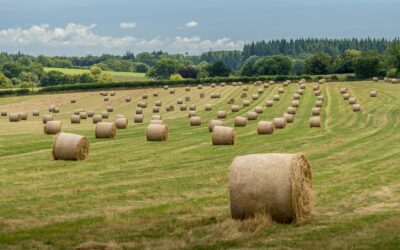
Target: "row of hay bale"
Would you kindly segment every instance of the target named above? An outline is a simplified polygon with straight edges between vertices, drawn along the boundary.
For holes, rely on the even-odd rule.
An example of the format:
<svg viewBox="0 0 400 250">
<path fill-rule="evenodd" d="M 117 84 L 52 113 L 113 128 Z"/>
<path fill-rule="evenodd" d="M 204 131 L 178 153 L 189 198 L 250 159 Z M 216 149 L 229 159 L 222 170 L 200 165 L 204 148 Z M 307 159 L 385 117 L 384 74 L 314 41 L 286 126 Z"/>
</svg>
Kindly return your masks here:
<svg viewBox="0 0 400 250">
<path fill-rule="evenodd" d="M 347 103 L 350 105 L 351 105 L 353 112 L 360 112 L 361 110 L 361 105 L 357 103 L 357 102 L 356 98 L 349 93 L 348 94 L 348 89 L 345 87 L 341 87 L 339 90 L 342 95 L 343 99 L 349 102 Z M 375 95 L 376 97 L 376 92 L 373 92 L 371 96 Z"/>
</svg>

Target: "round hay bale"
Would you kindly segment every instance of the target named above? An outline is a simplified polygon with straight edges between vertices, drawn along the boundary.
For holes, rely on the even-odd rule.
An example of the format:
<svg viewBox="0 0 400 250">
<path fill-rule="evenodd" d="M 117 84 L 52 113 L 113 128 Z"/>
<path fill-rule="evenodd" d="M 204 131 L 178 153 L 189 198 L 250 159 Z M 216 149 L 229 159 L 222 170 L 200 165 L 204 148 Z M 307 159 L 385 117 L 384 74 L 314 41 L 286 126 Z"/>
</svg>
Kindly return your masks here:
<svg viewBox="0 0 400 250">
<path fill-rule="evenodd" d="M 60 121 L 48 121 L 44 126 L 44 133 L 47 134 L 58 134 L 62 129 L 62 122 Z"/>
<path fill-rule="evenodd" d="M 357 103 L 357 102 L 355 97 L 350 97 L 349 100 L 349 104 L 352 105 Z"/>
<path fill-rule="evenodd" d="M 186 92 L 190 91 L 190 87 L 185 87 L 185 91 L 188 91 Z"/>
<path fill-rule="evenodd" d="M 88 117 L 93 117 L 95 114 L 95 112 L 93 111 L 88 111 L 87 114 Z"/>
<path fill-rule="evenodd" d="M 303 83 L 299 85 L 300 89 L 305 89 L 306 88 L 306 84 Z"/>
<path fill-rule="evenodd" d="M 343 94 L 345 94 L 347 92 L 347 88 L 343 87 L 340 88 L 340 93 Z"/>
<path fill-rule="evenodd" d="M 296 108 L 294 107 L 288 107 L 287 112 L 289 114 L 295 115 L 296 113 Z"/>
<path fill-rule="evenodd" d="M 162 106 L 162 102 L 159 100 L 155 102 L 155 106 L 160 107 Z"/>
<path fill-rule="evenodd" d="M 299 100 L 294 100 L 291 102 L 291 106 L 293 107 L 297 107 L 295 108 L 299 107 Z"/>
<path fill-rule="evenodd" d="M 301 97 L 301 95 L 297 93 L 293 94 L 293 99 L 295 100 L 299 100 Z"/>
<path fill-rule="evenodd" d="M 55 105 L 50 105 L 48 110 L 49 112 L 53 112 L 55 107 L 57 106 Z"/>
<path fill-rule="evenodd" d="M 125 99 L 126 102 L 131 102 L 132 99 L 131 96 L 126 96 Z"/>
<path fill-rule="evenodd" d="M 235 144 L 236 134 L 235 129 L 233 128 L 221 126 L 216 126 L 213 128 L 212 135 L 212 144 L 215 145 L 233 145 Z"/>
<path fill-rule="evenodd" d="M 266 106 L 268 107 L 272 107 L 273 105 L 273 101 L 271 100 L 266 100 Z"/>
<path fill-rule="evenodd" d="M 60 112 L 60 108 L 59 107 L 55 107 L 53 110 L 53 113 L 59 113 Z"/>
<path fill-rule="evenodd" d="M 150 120 L 149 124 L 163 124 L 165 123 L 161 120 Z"/>
<path fill-rule="evenodd" d="M 20 113 L 16 113 L 12 112 L 9 114 L 9 121 L 12 122 L 20 122 L 21 120 L 21 118 Z"/>
<path fill-rule="evenodd" d="M 285 128 L 287 123 L 285 118 L 274 118 L 273 120 L 274 128 L 278 129 L 282 129 Z"/>
<path fill-rule="evenodd" d="M 43 124 L 45 124 L 49 121 L 52 121 L 53 119 L 53 115 L 51 114 L 44 114 L 42 118 Z"/>
<path fill-rule="evenodd" d="M 101 118 L 105 119 L 109 117 L 109 113 L 107 111 L 103 111 L 102 113 L 101 111 Z"/>
<path fill-rule="evenodd" d="M 321 127 L 321 117 L 319 116 L 314 116 L 310 118 L 309 123 L 310 121 L 310 125 L 311 129 L 313 127 Z"/>
<path fill-rule="evenodd" d="M 201 124 L 201 117 L 197 116 L 191 116 L 190 119 L 190 125 L 193 126 L 200 126 Z"/>
<path fill-rule="evenodd" d="M 231 107 L 231 111 L 234 112 L 239 112 L 240 110 L 239 106 L 237 105 L 232 105 Z"/>
<path fill-rule="evenodd" d="M 164 90 L 168 90 L 169 86 L 168 88 L 168 85 L 164 85 L 163 88 Z"/>
<path fill-rule="evenodd" d="M 343 99 L 345 100 L 349 100 L 349 99 L 351 95 L 347 93 L 345 94 L 343 94 Z"/>
<path fill-rule="evenodd" d="M 321 90 L 316 90 L 315 92 L 314 90 L 314 95 L 317 96 L 321 95 Z"/>
<path fill-rule="evenodd" d="M 174 106 L 173 105 L 169 105 L 166 107 L 166 111 L 169 112 L 175 111 L 174 110 Z"/>
<path fill-rule="evenodd" d="M 115 91 L 111 91 L 110 94 L 110 96 L 115 96 L 116 95 Z"/>
<path fill-rule="evenodd" d="M 185 99 L 186 102 L 190 102 L 191 100 L 190 96 L 186 96 Z"/>
<path fill-rule="evenodd" d="M 278 93 L 280 94 L 284 93 L 284 88 L 278 88 Z"/>
<path fill-rule="evenodd" d="M 179 99 L 178 97 L 177 102 L 178 105 L 183 104 L 183 101 L 180 97 Z"/>
<path fill-rule="evenodd" d="M 186 111 L 187 109 L 187 105 L 186 104 L 182 104 L 181 106 L 180 104 L 180 110 L 182 111 Z"/>
<path fill-rule="evenodd" d="M 247 97 L 247 93 L 246 92 L 242 92 L 240 98 L 246 98 Z"/>
<path fill-rule="evenodd" d="M 257 120 L 258 118 L 258 114 L 255 112 L 248 112 L 247 115 L 247 119 L 250 120 Z"/>
<path fill-rule="evenodd" d="M 207 111 L 211 111 L 212 109 L 212 105 L 210 104 L 206 104 L 205 107 L 206 112 Z"/>
<path fill-rule="evenodd" d="M 211 85 L 211 88 L 215 88 L 216 86 L 215 82 L 214 84 L 213 82 Z"/>
<path fill-rule="evenodd" d="M 212 93 L 210 96 L 211 99 L 217 99 L 221 97 L 222 96 L 218 93 Z"/>
<path fill-rule="evenodd" d="M 258 94 L 252 94 L 252 100 L 258 100 L 259 97 Z"/>
<path fill-rule="evenodd" d="M 171 94 L 175 94 L 175 89 L 170 89 L 169 93 Z"/>
<path fill-rule="evenodd" d="M 243 107 L 251 106 L 250 105 L 250 101 L 248 100 L 243 100 Z"/>
<path fill-rule="evenodd" d="M 79 117 L 80 115 L 80 119 L 87 119 L 87 112 L 80 112 Z"/>
<path fill-rule="evenodd" d="M 324 101 L 324 99 L 325 99 L 323 95 L 321 95 L 317 97 L 317 100 Z"/>
<path fill-rule="evenodd" d="M 76 99 L 72 99 L 71 98 L 70 103 L 76 103 Z"/>
<path fill-rule="evenodd" d="M 255 112 L 259 114 L 263 113 L 264 109 L 262 106 L 256 106 L 254 110 Z"/>
<path fill-rule="evenodd" d="M 284 119 L 285 119 L 287 123 L 293 123 L 294 121 L 294 115 L 286 113 L 284 115 Z"/>
<path fill-rule="evenodd" d="M 143 108 L 147 108 L 147 102 L 141 101 L 137 103 L 137 107 Z"/>
<path fill-rule="evenodd" d="M 198 84 L 197 87 L 197 89 L 202 89 L 204 87 L 200 84 Z"/>
<path fill-rule="evenodd" d="M 40 116 L 40 111 L 36 110 L 32 111 L 32 116 Z"/>
<path fill-rule="evenodd" d="M 152 115 L 150 120 L 162 120 L 162 119 L 161 115 Z"/>
<path fill-rule="evenodd" d="M 244 91 L 248 91 L 249 89 L 250 88 L 246 85 L 247 86 L 243 86 L 242 90 Z"/>
<path fill-rule="evenodd" d="M 1 110 L 0 113 L 1 116 L 7 116 L 8 112 L 4 110 Z"/>
<path fill-rule="evenodd" d="M 380 81 L 379 80 L 379 78 L 377 77 L 373 77 L 373 81 L 376 82 Z"/>
<path fill-rule="evenodd" d="M 391 83 L 393 84 L 397 84 L 398 82 L 398 80 L 396 79 L 391 79 Z"/>
<path fill-rule="evenodd" d="M 87 137 L 74 134 L 66 133 L 61 132 L 55 137 L 52 148 L 52 153 L 54 160 L 85 160 L 89 153 L 89 142 Z"/>
<path fill-rule="evenodd" d="M 257 125 L 257 132 L 259 135 L 264 134 L 273 134 L 274 130 L 274 124 L 272 122 L 266 121 L 260 121 Z"/>
<path fill-rule="evenodd" d="M 320 86 L 318 85 L 313 85 L 313 91 L 320 90 Z"/>
<path fill-rule="evenodd" d="M 353 104 L 352 107 L 353 112 L 360 112 L 361 111 L 361 107 L 360 104 Z"/>
<path fill-rule="evenodd" d="M 214 127 L 217 126 L 224 126 L 224 121 L 213 119 L 209 122 L 208 126 L 209 132 L 212 132 Z"/>
<path fill-rule="evenodd" d="M 221 87 L 225 87 L 226 85 L 225 81 L 224 83 L 223 81 L 220 85 Z"/>
<path fill-rule="evenodd" d="M 371 90 L 370 93 L 370 97 L 377 97 L 377 91 L 375 90 Z"/>
<path fill-rule="evenodd" d="M 236 157 L 233 161 L 230 168 L 229 181 L 230 205 L 232 218 L 241 220 L 253 217 L 258 214 L 264 214 L 268 215 L 275 221 L 282 223 L 288 223 L 302 221 L 311 214 L 313 197 L 312 192 L 312 176 L 310 166 L 306 158 L 303 154 L 274 154 L 255 154 Z"/>
<path fill-rule="evenodd" d="M 326 83 L 326 79 L 320 79 L 319 82 L 319 84 L 323 84 Z"/>
<path fill-rule="evenodd" d="M 98 138 L 115 138 L 116 134 L 116 127 L 115 123 L 111 122 L 98 122 L 95 129 L 95 137 Z"/>
<path fill-rule="evenodd" d="M 273 80 L 269 81 L 270 86 L 271 85 L 275 84 L 275 81 L 271 81 Z"/>
<path fill-rule="evenodd" d="M 264 93 L 264 89 L 260 88 L 257 90 L 258 94 L 263 94 Z"/>
<path fill-rule="evenodd" d="M 268 88 L 269 88 L 270 84 L 268 83 L 264 83 L 263 86 L 265 89 Z"/>
<path fill-rule="evenodd" d="M 148 94 L 142 94 L 142 99 L 144 100 L 148 99 Z"/>
<path fill-rule="evenodd" d="M 230 98 L 227 103 L 228 104 L 232 105 L 233 104 L 235 103 L 235 99 L 234 98 Z"/>
<path fill-rule="evenodd" d="M 301 97 L 304 93 L 304 90 L 302 89 L 298 89 L 297 91 L 297 95 L 298 93 Z"/>
<path fill-rule="evenodd" d="M 117 114 L 115 117 L 116 119 L 119 118 L 125 118 L 125 115 L 121 114 Z"/>
<path fill-rule="evenodd" d="M 278 95 L 274 95 L 273 98 L 274 101 L 279 101 L 280 100 L 280 96 Z"/>
<path fill-rule="evenodd" d="M 134 123 L 143 123 L 144 117 L 144 115 L 142 114 L 136 114 L 134 117 Z"/>
<path fill-rule="evenodd" d="M 319 116 L 321 112 L 321 109 L 319 107 L 316 107 L 312 108 L 312 115 L 315 116 Z"/>
<path fill-rule="evenodd" d="M 221 110 L 217 112 L 217 118 L 219 119 L 223 119 L 227 117 L 227 115 L 226 111 Z"/>
<path fill-rule="evenodd" d="M 28 113 L 26 112 L 19 112 L 20 116 L 20 119 L 23 120 L 27 120 L 28 116 Z"/>
<path fill-rule="evenodd" d="M 136 114 L 143 114 L 143 109 L 141 107 L 137 107 L 139 108 L 136 108 L 135 113 Z"/>
<path fill-rule="evenodd" d="M 103 101 L 107 102 L 108 100 L 109 102 L 109 97 L 107 96 L 103 98 Z"/>
<path fill-rule="evenodd" d="M 322 107 L 323 106 L 323 102 L 321 100 L 317 100 L 315 103 L 315 107 Z"/>
<path fill-rule="evenodd" d="M 188 114 L 188 118 L 190 118 L 194 116 L 196 116 L 196 111 L 194 110 L 189 110 Z"/>
<path fill-rule="evenodd" d="M 155 113 L 159 113 L 159 107 L 158 106 L 154 106 L 152 109 L 152 112 Z"/>
<path fill-rule="evenodd" d="M 158 97 L 159 95 L 160 94 L 156 91 L 152 93 L 153 98 L 154 97 Z"/>
<path fill-rule="evenodd" d="M 168 128 L 166 125 L 160 124 L 149 124 L 146 132 L 147 141 L 166 141 L 168 138 Z"/>
<path fill-rule="evenodd" d="M 92 119 L 93 124 L 98 124 L 96 123 L 102 122 L 102 116 L 100 115 L 94 115 Z"/>
<path fill-rule="evenodd" d="M 243 127 L 247 126 L 248 122 L 248 119 L 244 117 L 238 116 L 236 118 L 235 116 L 234 125 L 236 127 Z"/>
<path fill-rule="evenodd" d="M 199 96 L 201 98 L 205 98 L 205 93 L 200 93 Z"/>
<path fill-rule="evenodd" d="M 70 120 L 72 124 L 79 124 L 81 119 L 79 115 L 71 115 Z"/>
<path fill-rule="evenodd" d="M 127 129 L 128 125 L 128 119 L 124 117 L 119 117 L 117 118 L 116 119 L 115 124 L 118 130 L 119 129 Z"/>
<path fill-rule="evenodd" d="M 74 110 L 74 114 L 77 115 L 78 115 L 85 110 L 83 108 L 79 108 L 79 109 Z"/>
<path fill-rule="evenodd" d="M 107 106 L 107 112 L 109 112 L 109 113 L 114 111 L 114 110 L 112 106 Z"/>
<path fill-rule="evenodd" d="M 191 104 L 190 106 L 189 104 L 189 110 L 193 110 L 192 111 L 196 110 L 196 105 L 195 104 Z"/>
</svg>

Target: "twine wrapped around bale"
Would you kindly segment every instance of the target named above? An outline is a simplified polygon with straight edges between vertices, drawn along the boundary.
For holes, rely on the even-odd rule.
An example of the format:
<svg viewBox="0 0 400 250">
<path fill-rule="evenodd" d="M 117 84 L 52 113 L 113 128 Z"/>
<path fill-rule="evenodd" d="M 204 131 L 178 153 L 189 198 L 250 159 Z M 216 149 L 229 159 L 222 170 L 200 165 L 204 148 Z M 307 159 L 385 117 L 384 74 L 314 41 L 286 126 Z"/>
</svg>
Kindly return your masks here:
<svg viewBox="0 0 400 250">
<path fill-rule="evenodd" d="M 98 124 L 96 123 L 102 122 L 102 116 L 100 115 L 94 115 L 92 119 L 93 124 Z"/>
<path fill-rule="evenodd" d="M 214 127 L 217 126 L 224 126 L 224 121 L 213 119 L 209 122 L 208 126 L 209 132 L 212 132 Z"/>
<path fill-rule="evenodd" d="M 319 107 L 316 107 L 312 108 L 312 115 L 315 116 L 319 116 L 321 112 L 321 109 Z"/>
<path fill-rule="evenodd" d="M 351 97 L 350 99 L 349 97 L 349 104 L 352 105 L 357 103 L 356 98 L 355 97 Z"/>
<path fill-rule="evenodd" d="M 274 124 L 272 122 L 266 121 L 260 121 L 257 125 L 257 132 L 259 135 L 262 134 L 273 134 L 274 130 Z"/>
<path fill-rule="evenodd" d="M 285 118 L 274 118 L 273 120 L 274 128 L 279 129 L 283 129 L 285 128 L 287 123 Z"/>
<path fill-rule="evenodd" d="M 48 121 L 44 126 L 44 133 L 47 134 L 58 134 L 62 129 L 62 122 L 60 121 Z"/>
<path fill-rule="evenodd" d="M 251 106 L 250 105 L 250 101 L 248 100 L 243 100 L 243 107 Z"/>
<path fill-rule="evenodd" d="M 212 109 L 212 105 L 210 104 L 206 104 L 205 107 L 206 112 L 207 111 L 211 111 Z"/>
<path fill-rule="evenodd" d="M 21 120 L 21 118 L 20 113 L 15 113 L 13 112 L 9 114 L 9 121 L 12 122 L 20 122 Z"/>
<path fill-rule="evenodd" d="M 168 138 L 168 128 L 166 125 L 162 124 L 149 124 L 146 132 L 147 141 L 166 141 Z"/>
<path fill-rule="evenodd" d="M 80 116 L 78 115 L 71 115 L 70 120 L 72 124 L 79 124 L 81 119 L 80 120 Z"/>
<path fill-rule="evenodd" d="M 109 113 L 107 111 L 103 111 L 102 113 L 101 111 L 101 118 L 105 119 L 109 117 Z"/>
<path fill-rule="evenodd" d="M 26 112 L 19 112 L 21 120 L 27 120 L 28 116 L 28 113 Z"/>
<path fill-rule="evenodd" d="M 311 117 L 309 121 L 311 129 L 313 127 L 321 127 L 321 117 L 319 116 L 314 116 L 312 117 Z"/>
<path fill-rule="evenodd" d="M 219 119 L 223 119 L 227 117 L 227 115 L 226 111 L 221 110 L 217 112 L 217 118 Z"/>
<path fill-rule="evenodd" d="M 190 120 L 190 125 L 193 126 L 200 126 L 202 122 L 201 121 L 201 117 L 197 116 L 191 116 L 189 120 Z"/>
<path fill-rule="evenodd" d="M 212 144 L 215 145 L 233 145 L 235 144 L 236 134 L 235 129 L 233 128 L 221 126 L 216 126 L 213 128 L 212 135 Z"/>
<path fill-rule="evenodd" d="M 40 116 L 40 111 L 36 110 L 32 111 L 32 116 Z"/>
<path fill-rule="evenodd" d="M 115 122 L 117 129 L 127 129 L 128 125 L 128 119 L 124 117 L 118 117 Z"/>
<path fill-rule="evenodd" d="M 295 115 L 296 113 L 296 108 L 294 107 L 288 107 L 287 112 L 289 114 Z"/>
<path fill-rule="evenodd" d="M 237 116 L 236 118 L 235 116 L 234 125 L 236 127 L 243 127 L 247 126 L 248 122 L 248 119 L 245 117 Z"/>
<path fill-rule="evenodd" d="M 282 154 L 274 153 L 272 154 L 255 154 L 236 157 L 233 161 L 230 168 L 229 181 L 230 205 L 232 218 L 241 220 L 254 217 L 258 214 L 264 214 L 269 216 L 275 221 L 282 223 L 289 223 L 302 221 L 311 215 L 313 201 L 312 188 L 312 176 L 310 166 L 306 158 L 303 154 Z"/>
<path fill-rule="evenodd" d="M 375 90 L 371 90 L 370 93 L 370 97 L 377 97 L 377 91 Z"/>
<path fill-rule="evenodd" d="M 360 104 L 353 104 L 352 107 L 353 112 L 360 112 L 361 111 L 361 107 Z"/>
<path fill-rule="evenodd" d="M 240 110 L 239 106 L 237 105 L 232 105 L 231 107 L 231 111 L 234 112 L 239 112 Z"/>
<path fill-rule="evenodd" d="M 142 114 L 136 114 L 134 117 L 134 122 L 137 123 L 143 123 L 144 117 L 144 115 Z"/>
<path fill-rule="evenodd" d="M 284 117 L 286 121 L 286 123 L 293 123 L 294 121 L 294 115 L 286 113 L 285 112 Z"/>
<path fill-rule="evenodd" d="M 95 137 L 98 138 L 115 138 L 116 134 L 116 127 L 115 123 L 111 122 L 100 122 L 96 125 L 95 132 Z"/>
<path fill-rule="evenodd" d="M 256 106 L 254 110 L 256 113 L 260 114 L 264 112 L 264 108 L 261 106 Z"/>
<path fill-rule="evenodd" d="M 247 115 L 247 119 L 250 120 L 257 120 L 258 118 L 258 114 L 255 112 L 248 112 Z"/>
<path fill-rule="evenodd" d="M 60 132 L 62 133 L 58 133 L 54 140 L 52 148 L 52 153 L 54 160 L 85 160 L 89 153 L 89 142 L 87 137 L 74 134 L 66 133 Z"/>
<path fill-rule="evenodd" d="M 52 121 L 53 119 L 53 115 L 51 114 L 44 114 L 42 118 L 43 124 L 45 124 L 49 121 Z"/>
<path fill-rule="evenodd" d="M 266 100 L 265 104 L 266 102 L 266 107 L 272 107 L 273 105 L 273 101 L 271 100 Z"/>
<path fill-rule="evenodd" d="M 291 106 L 293 107 L 297 107 L 295 108 L 299 107 L 299 101 L 298 100 L 294 100 L 291 102 Z"/>
<path fill-rule="evenodd" d="M 274 95 L 273 98 L 274 101 L 279 101 L 280 100 L 280 96 L 278 95 Z"/>
</svg>

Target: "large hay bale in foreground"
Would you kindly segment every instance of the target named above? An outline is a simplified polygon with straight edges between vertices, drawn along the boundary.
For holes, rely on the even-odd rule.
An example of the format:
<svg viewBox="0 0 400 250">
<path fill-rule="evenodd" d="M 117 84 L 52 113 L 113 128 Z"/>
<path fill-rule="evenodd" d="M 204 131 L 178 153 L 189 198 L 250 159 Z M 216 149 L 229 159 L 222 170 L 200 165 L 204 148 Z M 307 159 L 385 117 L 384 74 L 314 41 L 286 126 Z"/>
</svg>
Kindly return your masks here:
<svg viewBox="0 0 400 250">
<path fill-rule="evenodd" d="M 279 117 L 281 118 L 274 118 L 273 120 L 274 128 L 278 129 L 282 129 L 285 128 L 287 123 L 285 118 Z"/>
<path fill-rule="evenodd" d="M 144 115 L 142 114 L 136 114 L 134 117 L 134 123 L 143 123 L 144 117 Z"/>
<path fill-rule="evenodd" d="M 93 124 L 98 124 L 96 123 L 102 122 L 102 116 L 100 115 L 94 115 L 92 119 Z"/>
<path fill-rule="evenodd" d="M 258 154 L 239 156 L 234 159 L 230 167 L 229 186 L 231 214 L 233 219 L 244 219 L 253 217 L 258 214 L 264 214 L 268 215 L 274 220 L 281 223 L 286 223 L 302 221 L 309 216 L 312 210 L 312 177 L 310 167 L 308 162 L 304 155 L 300 154 L 275 154 Z"/>
<path fill-rule="evenodd" d="M 377 91 L 375 90 L 371 90 L 370 93 L 370 97 L 377 97 Z"/>
<path fill-rule="evenodd" d="M 45 124 L 49 121 L 52 121 L 53 119 L 53 115 L 51 114 L 44 114 L 42 118 L 43 124 Z"/>
<path fill-rule="evenodd" d="M 89 151 L 89 142 L 87 137 L 74 134 L 66 133 L 61 132 L 55 137 L 52 148 L 52 153 L 54 160 L 84 160 L 87 158 Z"/>
<path fill-rule="evenodd" d="M 20 122 L 21 120 L 21 118 L 20 113 L 17 113 L 13 112 L 9 114 L 9 121 L 12 122 Z"/>
<path fill-rule="evenodd" d="M 312 117 L 311 117 L 309 121 L 311 129 L 313 127 L 321 127 L 321 117 L 319 116 L 314 116 Z"/>
<path fill-rule="evenodd" d="M 272 122 L 266 121 L 260 121 L 257 125 L 257 132 L 259 135 L 262 134 L 272 134 L 274 131 L 274 124 Z"/>
<path fill-rule="evenodd" d="M 201 117 L 197 116 L 191 116 L 190 119 L 190 125 L 193 126 L 200 126 L 202 122 L 201 121 Z"/>
<path fill-rule="evenodd" d="M 221 110 L 217 112 L 217 118 L 219 119 L 223 119 L 227 117 L 227 115 L 226 111 L 222 110 Z"/>
<path fill-rule="evenodd" d="M 217 126 L 224 126 L 224 121 L 213 119 L 209 122 L 208 126 L 209 132 L 212 132 L 214 127 Z"/>
<path fill-rule="evenodd" d="M 95 132 L 95 137 L 98 138 L 115 138 L 116 134 L 116 127 L 115 123 L 111 122 L 100 122 L 96 125 Z"/>
<path fill-rule="evenodd" d="M 235 129 L 233 128 L 221 126 L 216 126 L 213 128 L 212 135 L 212 144 L 215 145 L 233 145 L 235 144 L 236 134 Z"/>
<path fill-rule="evenodd" d="M 127 129 L 128 125 L 128 119 L 124 117 L 117 117 L 115 123 L 115 124 L 118 130 L 119 129 Z"/>
<path fill-rule="evenodd" d="M 236 118 L 235 116 L 234 125 L 236 127 L 243 127 L 247 126 L 248 122 L 248 119 L 244 117 L 238 116 Z"/>
<path fill-rule="evenodd" d="M 166 141 L 168 138 L 168 128 L 166 125 L 160 124 L 149 124 L 147 128 L 146 135 L 147 141 Z"/>
<path fill-rule="evenodd" d="M 47 134 L 58 134 L 62 129 L 62 122 L 60 121 L 48 121 L 44 126 L 44 133 Z"/>
</svg>

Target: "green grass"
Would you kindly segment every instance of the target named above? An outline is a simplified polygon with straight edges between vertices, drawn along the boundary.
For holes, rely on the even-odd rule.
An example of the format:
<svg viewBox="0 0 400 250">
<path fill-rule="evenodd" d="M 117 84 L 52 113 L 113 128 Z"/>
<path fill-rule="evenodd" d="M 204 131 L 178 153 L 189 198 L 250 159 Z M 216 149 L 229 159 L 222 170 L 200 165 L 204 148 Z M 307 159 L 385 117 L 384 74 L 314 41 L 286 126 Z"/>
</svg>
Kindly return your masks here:
<svg viewBox="0 0 400 250">
<path fill-rule="evenodd" d="M 109 73 L 113 76 L 113 82 L 117 82 L 136 81 L 140 81 L 147 80 L 147 79 L 144 73 L 128 72 L 121 72 L 107 71 L 103 71 Z M 47 67 L 43 69 L 47 72 L 54 70 L 63 72 L 65 74 L 74 75 L 78 74 L 89 73 L 89 70 L 83 69 L 79 69 L 59 68 L 49 68 Z"/>
<path fill-rule="evenodd" d="M 4 117 L 0 117 L 0 249 L 71 249 L 85 242 L 94 241 L 110 245 L 118 245 L 126 249 L 263 249 L 268 248 L 333 249 L 397 249 L 400 244 L 400 173 L 399 162 L 400 86 L 380 83 L 356 82 L 352 83 L 331 83 L 322 85 L 322 92 L 326 99 L 322 110 L 323 128 L 310 129 L 308 123 L 315 100 L 311 84 L 308 84 L 293 124 L 268 136 L 257 136 L 255 120 L 244 128 L 237 128 L 237 144 L 233 146 L 212 146 L 207 124 L 219 110 L 229 110 L 227 124 L 232 127 L 234 116 L 246 113 L 275 94 L 279 85 L 272 86 L 256 101 L 238 113 L 231 113 L 226 100 L 233 97 L 240 104 L 241 87 L 203 88 L 208 98 L 199 99 L 199 90 L 193 88 L 189 93 L 178 87 L 175 96 L 159 88 L 160 96 L 156 98 L 151 97 L 152 89 L 128 90 L 120 91 L 105 104 L 97 92 L 92 92 L 1 98 L 0 109 L 12 111 L 40 109 L 43 114 L 49 105 L 54 103 L 60 106 L 61 112 L 56 118 L 63 121 L 64 131 L 87 135 L 90 141 L 90 154 L 88 160 L 81 162 L 53 161 L 51 155 L 52 136 L 44 135 L 40 118 L 29 117 L 28 121 L 12 124 Z M 236 155 L 270 152 L 304 152 L 312 167 L 315 208 L 311 219 L 298 224 L 273 224 L 261 218 L 240 222 L 230 220 L 228 188 L 227 190 L 229 166 Z M 115 140 L 99 140 L 94 138 L 94 126 L 89 119 L 78 125 L 70 125 L 69 118 L 73 110 L 81 107 L 99 112 L 105 109 L 107 105 L 113 105 L 115 110 L 108 120 L 113 121 L 115 114 L 124 114 L 132 121 L 136 103 L 146 91 L 150 95 L 145 115 L 145 124 L 131 124 L 127 130 L 119 130 Z M 163 100 L 162 115 L 170 130 L 168 142 L 146 142 L 145 129 L 151 115 L 151 108 L 156 100 Z M 191 96 L 203 121 L 201 127 L 189 127 L 186 112 L 176 111 L 168 113 L 164 111 L 166 106 L 187 95 Z M 294 84 L 287 88 L 280 101 L 265 110 L 259 119 L 268 120 L 283 115 L 298 87 Z M 338 87 L 346 86 L 362 106 L 362 113 L 353 113 L 350 106 L 341 98 Z M 222 99 L 208 99 L 214 90 L 222 93 Z M 214 111 L 206 112 L 203 108 L 206 103 L 214 104 Z M 370 89 L 378 89 L 378 98 L 369 98 Z M 132 103 L 123 102 L 127 94 L 132 96 Z M 257 87 L 250 85 L 249 94 L 256 92 Z M 71 97 L 77 98 L 77 103 L 69 104 Z"/>
</svg>

